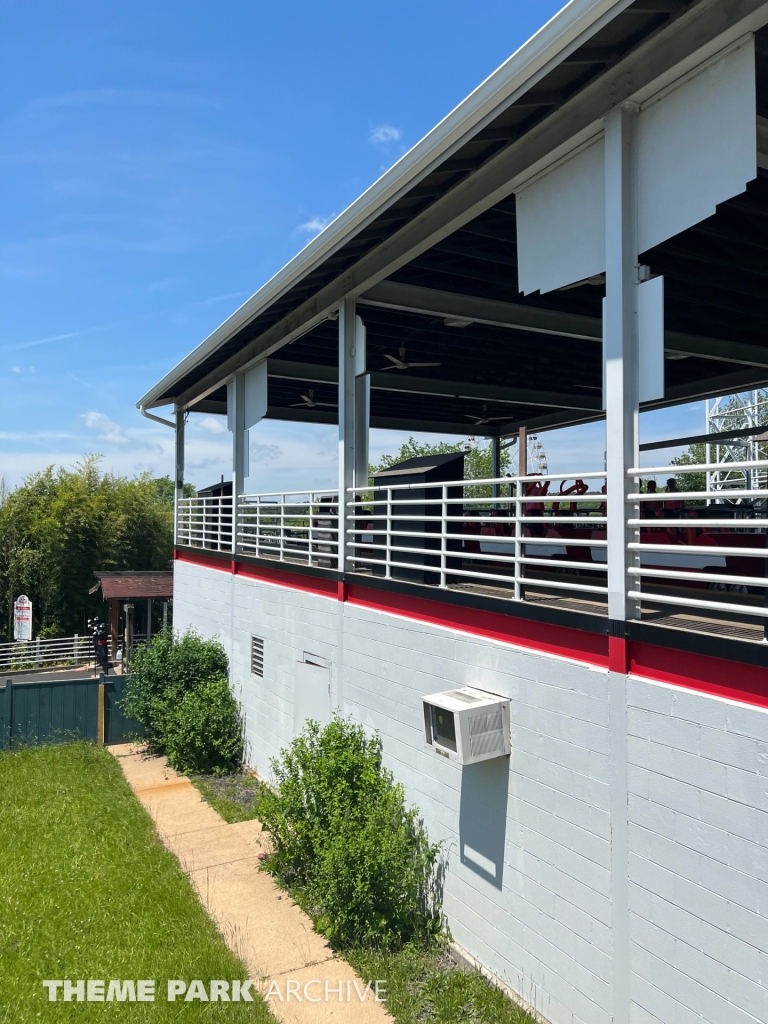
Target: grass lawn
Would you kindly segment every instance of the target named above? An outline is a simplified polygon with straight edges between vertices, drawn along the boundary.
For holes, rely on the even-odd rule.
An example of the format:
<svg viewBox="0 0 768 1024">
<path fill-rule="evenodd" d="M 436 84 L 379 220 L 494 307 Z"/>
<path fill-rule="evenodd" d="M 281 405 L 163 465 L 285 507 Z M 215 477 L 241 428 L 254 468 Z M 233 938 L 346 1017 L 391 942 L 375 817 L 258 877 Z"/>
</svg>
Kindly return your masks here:
<svg viewBox="0 0 768 1024">
<path fill-rule="evenodd" d="M 157 840 L 151 820 L 133 795 L 116 760 L 106 751 L 84 743 L 21 749 L 0 755 L 0 1019 L 4 1023 L 110 1020 L 173 1022 L 213 1020 L 262 1024 L 275 1021 L 257 994 L 253 1003 L 167 1002 L 167 979 L 245 980 L 245 966 L 230 952 L 175 859 Z M 50 1003 L 42 979 L 156 980 L 156 1002 L 62 1002 Z"/>
<path fill-rule="evenodd" d="M 363 949 L 342 953 L 364 980 L 386 979 L 386 1007 L 398 1024 L 535 1024 L 530 1016 L 511 1002 L 478 972 L 465 972 L 438 946 L 430 950 L 405 949 L 389 955 Z M 202 795 L 229 823 L 258 817 L 258 800 L 264 784 L 245 772 L 222 776 L 199 776 L 190 778 Z M 295 897 L 301 902 L 300 894 L 294 893 Z"/>
<path fill-rule="evenodd" d="M 388 954 L 367 950 L 358 950 L 344 954 L 364 981 L 387 980 L 387 1009 L 398 1024 L 534 1024 L 533 1019 L 524 1011 L 510 1002 L 500 990 L 494 987 L 477 971 L 463 972 L 447 953 L 438 947 L 430 951 L 407 948 L 398 952 Z"/>
</svg>

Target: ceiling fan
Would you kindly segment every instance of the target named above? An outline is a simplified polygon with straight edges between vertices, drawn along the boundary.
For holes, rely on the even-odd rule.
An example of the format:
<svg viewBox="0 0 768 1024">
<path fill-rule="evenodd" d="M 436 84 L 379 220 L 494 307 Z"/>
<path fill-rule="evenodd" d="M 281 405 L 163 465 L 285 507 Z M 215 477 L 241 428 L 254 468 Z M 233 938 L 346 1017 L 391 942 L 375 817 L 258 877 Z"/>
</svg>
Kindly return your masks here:
<svg viewBox="0 0 768 1024">
<path fill-rule="evenodd" d="M 402 344 L 399 349 L 399 358 L 385 353 L 383 357 L 389 359 L 392 365 L 382 367 L 380 372 L 396 369 L 401 370 L 406 370 L 415 367 L 436 367 L 441 366 L 441 362 L 405 362 L 406 347 Z"/>
<path fill-rule="evenodd" d="M 556 290 L 561 292 L 584 286 L 584 285 L 597 286 L 601 286 L 605 284 L 606 280 L 606 276 L 603 272 L 561 287 Z"/>
<path fill-rule="evenodd" d="M 465 414 L 466 417 L 474 420 L 476 426 L 483 425 L 498 421 L 508 421 L 511 417 L 508 415 L 504 416 L 488 417 L 486 416 L 480 417 L 470 414 Z M 485 403 L 482 407 L 483 413 L 487 413 L 487 406 Z"/>
<path fill-rule="evenodd" d="M 338 408 L 337 403 L 323 402 L 314 400 L 314 389 L 309 389 L 307 394 L 300 394 L 302 401 L 298 403 L 294 403 L 289 407 L 306 407 L 312 409 L 319 407 L 323 407 Z"/>
</svg>

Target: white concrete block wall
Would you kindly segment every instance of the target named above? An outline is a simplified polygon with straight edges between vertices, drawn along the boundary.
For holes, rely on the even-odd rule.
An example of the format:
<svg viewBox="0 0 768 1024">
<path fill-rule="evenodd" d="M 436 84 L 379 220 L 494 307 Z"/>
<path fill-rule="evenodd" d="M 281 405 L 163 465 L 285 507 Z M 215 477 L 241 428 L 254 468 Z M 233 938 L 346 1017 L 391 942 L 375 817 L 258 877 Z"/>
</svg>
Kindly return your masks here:
<svg viewBox="0 0 768 1024">
<path fill-rule="evenodd" d="M 293 671 L 306 650 L 332 662 L 332 692 L 358 721 L 381 732 L 386 762 L 424 816 L 431 837 L 442 841 L 449 863 L 444 904 L 455 940 L 556 1024 L 608 1024 L 612 1014 L 611 978 L 612 934 L 609 792 L 608 680 L 606 671 L 314 595 L 176 562 L 175 627 L 193 626 L 205 635 L 219 635 L 231 657 L 233 681 L 246 710 L 250 763 L 268 775 L 269 761 L 293 737 Z M 768 1019 L 768 712 L 639 679 L 628 680 L 628 790 L 632 1024 L 754 1024 Z M 510 697 L 513 757 L 462 769 L 434 755 L 423 744 L 420 696 L 469 683 Z M 264 680 L 250 675 L 250 635 L 264 638 Z"/>
<path fill-rule="evenodd" d="M 332 661 L 332 692 L 343 690 L 345 710 L 371 729 L 380 730 L 386 762 L 424 816 L 431 837 L 442 841 L 449 865 L 444 904 L 455 940 L 557 1024 L 601 1024 L 610 1021 L 610 866 L 608 778 L 607 681 L 606 672 L 329 599 L 177 561 L 173 620 L 178 630 L 190 626 L 207 636 L 218 635 L 231 657 L 233 682 L 245 707 L 250 763 L 268 774 L 270 761 L 293 736 L 293 665 L 308 651 Z M 420 697 L 426 693 L 469 684 L 481 686 L 511 697 L 513 757 L 461 769 L 424 747 Z M 264 638 L 264 680 L 250 675 L 250 635 Z M 339 616 L 344 626 L 343 680 L 339 681 Z"/>
<path fill-rule="evenodd" d="M 640 1024 L 704 1022 L 708 1024 L 753 1024 L 768 1021 L 768 711 L 664 685 L 631 678 L 628 691 L 629 753 L 630 900 L 632 952 L 632 1020 Z"/>
</svg>

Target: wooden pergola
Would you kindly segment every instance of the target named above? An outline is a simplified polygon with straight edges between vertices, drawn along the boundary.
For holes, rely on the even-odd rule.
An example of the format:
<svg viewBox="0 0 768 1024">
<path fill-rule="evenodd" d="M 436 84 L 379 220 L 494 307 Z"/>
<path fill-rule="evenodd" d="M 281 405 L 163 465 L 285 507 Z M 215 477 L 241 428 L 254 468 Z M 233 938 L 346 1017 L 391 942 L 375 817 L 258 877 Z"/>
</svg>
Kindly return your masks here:
<svg viewBox="0 0 768 1024">
<path fill-rule="evenodd" d="M 152 600 L 163 600 L 163 626 L 167 625 L 167 612 L 168 602 L 173 596 L 173 571 L 125 571 L 123 572 L 94 572 L 98 582 L 91 592 L 101 589 L 104 600 L 110 603 L 110 617 L 111 659 L 116 657 L 118 642 L 119 606 L 123 602 L 126 615 L 126 623 L 124 641 L 126 650 L 132 645 L 133 621 L 133 600 L 147 600 L 148 640 L 151 636 Z"/>
</svg>

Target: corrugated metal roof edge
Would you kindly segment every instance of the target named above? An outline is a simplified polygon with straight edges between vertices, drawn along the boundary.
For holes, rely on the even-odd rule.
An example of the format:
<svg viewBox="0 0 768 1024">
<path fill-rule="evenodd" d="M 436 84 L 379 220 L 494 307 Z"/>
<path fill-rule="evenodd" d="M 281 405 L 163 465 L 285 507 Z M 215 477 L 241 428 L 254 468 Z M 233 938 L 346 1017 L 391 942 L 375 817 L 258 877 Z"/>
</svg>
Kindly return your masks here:
<svg viewBox="0 0 768 1024">
<path fill-rule="evenodd" d="M 510 102 L 515 92 L 522 94 L 534 84 L 533 79 L 561 58 L 631 4 L 634 0 L 572 0 L 567 4 L 361 195 L 135 404 L 149 408 L 162 404 L 157 400 L 181 378 L 331 255 L 428 173 L 442 160 L 497 114 L 499 107 Z"/>
</svg>

